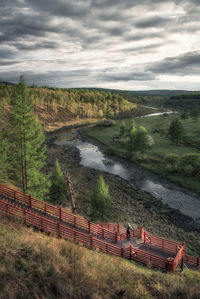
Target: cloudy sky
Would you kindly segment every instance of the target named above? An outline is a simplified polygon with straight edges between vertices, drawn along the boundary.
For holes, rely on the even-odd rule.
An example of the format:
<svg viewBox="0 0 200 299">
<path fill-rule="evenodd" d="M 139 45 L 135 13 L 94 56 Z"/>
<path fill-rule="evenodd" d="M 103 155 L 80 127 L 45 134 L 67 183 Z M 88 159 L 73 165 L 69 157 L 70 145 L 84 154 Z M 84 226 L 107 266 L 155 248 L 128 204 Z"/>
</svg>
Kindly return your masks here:
<svg viewBox="0 0 200 299">
<path fill-rule="evenodd" d="M 200 0 L 178 0 L 174 1 L 164 0 L 0 0 L 0 78 L 5 81 L 17 82 L 21 73 L 29 84 L 46 85 L 62 87 L 99 87 L 134 90 L 159 89 L 181 89 L 200 90 Z"/>
</svg>

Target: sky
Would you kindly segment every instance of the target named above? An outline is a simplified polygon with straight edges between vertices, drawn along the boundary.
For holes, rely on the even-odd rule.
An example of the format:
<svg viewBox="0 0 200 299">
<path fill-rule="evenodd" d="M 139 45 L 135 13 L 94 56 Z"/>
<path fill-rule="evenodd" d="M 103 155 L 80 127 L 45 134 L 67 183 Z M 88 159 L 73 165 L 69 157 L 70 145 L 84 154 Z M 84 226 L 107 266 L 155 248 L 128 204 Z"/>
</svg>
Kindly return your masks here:
<svg viewBox="0 0 200 299">
<path fill-rule="evenodd" d="M 26 82 L 31 85 L 65 87 L 96 87 L 132 90 L 169 89 L 200 90 L 200 0 L 178 0 L 174 1 L 164 0 L 0 0 L 0 79 L 15 83 L 19 81 L 19 76 L 24 75 Z"/>
</svg>

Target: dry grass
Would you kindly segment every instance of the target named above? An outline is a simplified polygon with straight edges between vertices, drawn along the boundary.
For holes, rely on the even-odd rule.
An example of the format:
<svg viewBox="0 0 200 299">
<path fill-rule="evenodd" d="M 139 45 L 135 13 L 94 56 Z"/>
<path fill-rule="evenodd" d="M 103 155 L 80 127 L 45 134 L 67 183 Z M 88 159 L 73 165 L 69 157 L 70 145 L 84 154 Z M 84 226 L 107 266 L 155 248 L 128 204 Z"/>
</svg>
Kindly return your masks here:
<svg viewBox="0 0 200 299">
<path fill-rule="evenodd" d="M 175 275 L 162 273 L 157 270 L 149 269 L 138 264 L 118 258 L 111 257 L 70 243 L 64 240 L 60 240 L 32 230 L 23 226 L 23 225 L 1 217 L 0 232 L 0 257 L 1 261 L 0 270 L 0 298 L 162 298 L 199 298 L 200 294 L 200 273 L 187 270 L 184 273 Z"/>
</svg>

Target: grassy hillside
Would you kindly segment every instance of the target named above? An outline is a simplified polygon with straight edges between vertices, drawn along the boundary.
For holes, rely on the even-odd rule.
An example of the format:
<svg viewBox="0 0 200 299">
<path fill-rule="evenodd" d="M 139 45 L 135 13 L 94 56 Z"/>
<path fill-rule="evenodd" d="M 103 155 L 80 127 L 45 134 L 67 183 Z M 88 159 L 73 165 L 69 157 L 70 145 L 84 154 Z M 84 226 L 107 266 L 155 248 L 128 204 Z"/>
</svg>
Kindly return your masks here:
<svg viewBox="0 0 200 299">
<path fill-rule="evenodd" d="M 200 273 L 187 270 L 183 273 L 179 273 L 175 275 L 162 273 L 159 271 L 144 267 L 139 264 L 92 251 L 80 246 L 74 245 L 64 240 L 60 240 L 35 231 L 20 224 L 7 219 L 1 216 L 0 229 L 0 256 L 1 260 L 0 275 L 1 279 L 0 286 L 0 297 L 3 298 L 160 298 L 197 298 L 200 294 L 199 283 L 200 285 Z"/>
<path fill-rule="evenodd" d="M 199 177 L 192 177 L 189 175 L 173 173 L 168 173 L 164 171 L 164 159 L 166 155 L 174 153 L 180 156 L 187 153 L 199 153 L 200 145 L 200 137 L 199 133 L 200 129 L 200 119 L 195 120 L 191 118 L 181 121 L 185 130 L 185 134 L 184 141 L 178 146 L 174 145 L 166 136 L 171 122 L 174 119 L 179 118 L 179 114 L 172 114 L 174 115 L 162 116 L 156 116 L 140 118 L 134 118 L 137 126 L 143 125 L 146 128 L 149 134 L 153 137 L 155 144 L 139 159 L 133 158 L 134 161 L 158 174 L 168 178 L 175 182 L 177 182 L 195 191 L 200 193 Z M 118 155 L 123 156 L 129 159 L 127 149 L 125 145 L 127 140 L 117 141 L 113 141 L 113 136 L 119 134 L 121 122 L 119 120 L 114 126 L 107 128 L 95 127 L 86 129 L 85 134 L 100 141 L 111 149 Z M 126 122 L 128 127 L 130 124 L 129 120 Z"/>
</svg>

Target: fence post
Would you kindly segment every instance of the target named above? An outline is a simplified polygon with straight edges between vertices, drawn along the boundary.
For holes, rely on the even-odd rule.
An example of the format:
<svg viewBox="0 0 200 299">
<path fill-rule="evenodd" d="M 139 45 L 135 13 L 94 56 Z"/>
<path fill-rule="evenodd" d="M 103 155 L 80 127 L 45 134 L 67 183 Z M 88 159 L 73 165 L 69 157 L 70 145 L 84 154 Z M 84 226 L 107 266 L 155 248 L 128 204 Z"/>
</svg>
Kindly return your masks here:
<svg viewBox="0 0 200 299">
<path fill-rule="evenodd" d="M 24 223 L 26 226 L 26 211 L 24 207 Z"/>
<path fill-rule="evenodd" d="M 142 238 L 143 232 L 143 228 L 144 227 L 140 226 L 140 238 Z"/>
<path fill-rule="evenodd" d="M 74 216 L 74 226 L 76 226 L 76 216 Z"/>
<path fill-rule="evenodd" d="M 45 215 L 47 212 L 47 206 L 45 202 Z"/>
<path fill-rule="evenodd" d="M 90 246 L 92 250 L 93 248 L 93 237 L 94 236 L 90 235 Z"/>
<path fill-rule="evenodd" d="M 43 219 L 41 217 L 41 229 L 43 229 Z"/>
<path fill-rule="evenodd" d="M 62 219 L 62 207 L 60 205 L 59 210 L 59 218 L 61 222 Z"/>
<path fill-rule="evenodd" d="M 130 259 L 132 259 L 132 249 L 133 247 L 130 243 Z"/>
<path fill-rule="evenodd" d="M 61 236 L 60 231 L 60 223 L 58 221 L 57 224 L 58 238 L 62 237 Z"/>
<path fill-rule="evenodd" d="M 102 236 L 104 239 L 104 228 L 102 228 Z"/>
<path fill-rule="evenodd" d="M 120 224 L 118 222 L 117 227 L 118 234 L 120 231 Z"/>
<path fill-rule="evenodd" d="M 146 231 L 144 231 L 144 243 L 146 243 Z"/>
<path fill-rule="evenodd" d="M 88 223 L 88 231 L 90 234 L 91 230 L 91 220 L 89 218 Z"/>
<path fill-rule="evenodd" d="M 14 198 L 16 201 L 16 191 L 14 191 Z"/>
<path fill-rule="evenodd" d="M 115 235 L 115 245 L 118 241 L 118 232 L 116 232 Z"/>
<path fill-rule="evenodd" d="M 29 196 L 29 207 L 32 208 L 32 197 L 30 193 Z"/>
<path fill-rule="evenodd" d="M 182 246 L 183 246 L 182 257 L 184 255 L 185 247 L 185 243 L 183 241 Z"/>
<path fill-rule="evenodd" d="M 124 248 L 122 246 L 121 251 L 121 257 L 124 257 Z"/>
<path fill-rule="evenodd" d="M 162 239 L 162 247 L 164 250 L 164 239 Z"/>
</svg>

